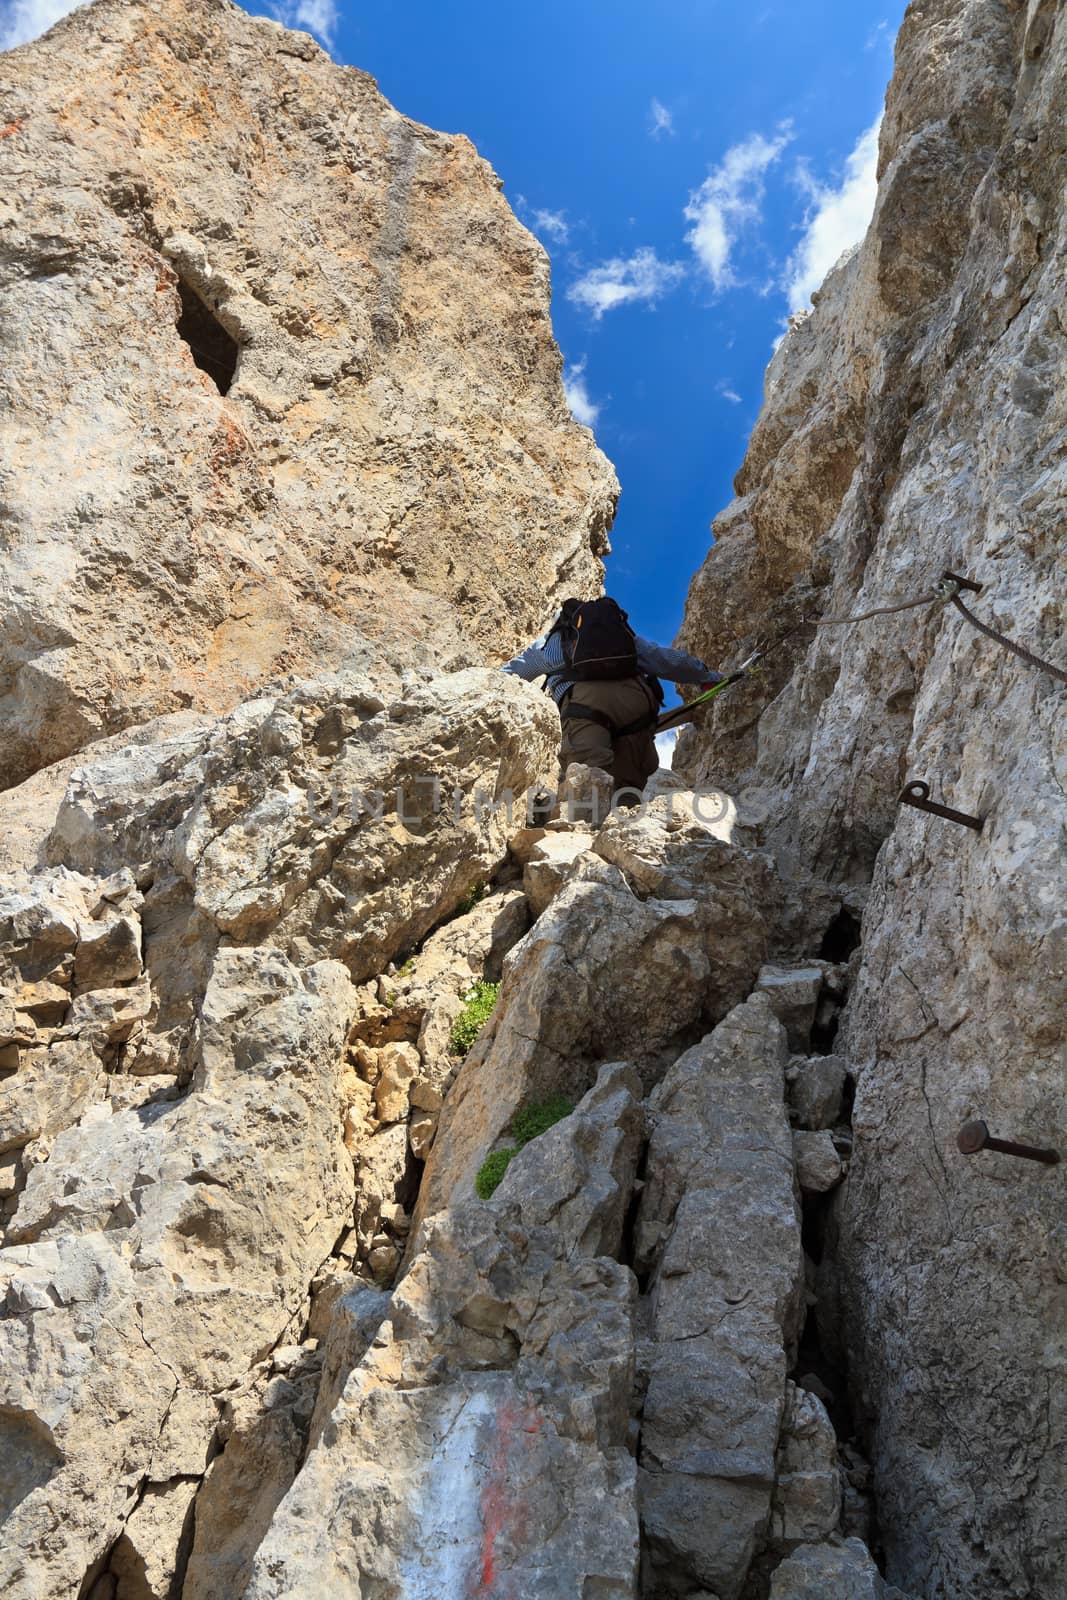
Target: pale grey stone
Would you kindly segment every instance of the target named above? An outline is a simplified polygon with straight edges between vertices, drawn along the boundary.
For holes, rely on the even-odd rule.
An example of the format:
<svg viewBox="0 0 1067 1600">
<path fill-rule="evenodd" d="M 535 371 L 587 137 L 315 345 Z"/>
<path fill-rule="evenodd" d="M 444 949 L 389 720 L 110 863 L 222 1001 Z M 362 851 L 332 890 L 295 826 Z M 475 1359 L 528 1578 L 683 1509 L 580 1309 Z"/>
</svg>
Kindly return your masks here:
<svg viewBox="0 0 1067 1600">
<path fill-rule="evenodd" d="M 800 1128 L 810 1130 L 832 1128 L 839 1122 L 842 1112 L 842 1097 L 848 1074 L 843 1058 L 835 1055 L 793 1056 L 786 1073 L 790 1110 Z"/>
<path fill-rule="evenodd" d="M 770 1600 L 890 1600 L 897 1600 L 899 1592 L 885 1584 L 864 1545 L 858 1539 L 847 1539 L 835 1544 L 810 1543 L 803 1545 L 776 1568 L 771 1581 Z"/>
<path fill-rule="evenodd" d="M 532 1141 L 513 1158 L 492 1200 L 496 1206 L 516 1206 L 525 1226 L 552 1227 L 564 1256 L 618 1256 L 645 1129 L 641 1081 L 634 1069 L 622 1063 L 602 1066 L 594 1086 L 569 1115 Z"/>
<path fill-rule="evenodd" d="M 841 1478 L 835 1433 L 823 1403 L 813 1394 L 787 1381 L 785 1412 L 778 1446 L 771 1526 L 773 1537 L 779 1544 L 814 1543 L 837 1532 L 842 1506 Z"/>
<path fill-rule="evenodd" d="M 805 1054 L 809 1048 L 823 977 L 822 966 L 793 967 L 782 965 L 767 965 L 761 969 L 756 990 L 766 995 L 776 1015 L 786 1028 L 790 1050 Z"/>
<path fill-rule="evenodd" d="M 841 1181 L 844 1169 L 830 1133 L 826 1130 L 816 1132 L 800 1131 L 793 1133 L 793 1145 L 798 1181 L 802 1191 L 818 1193 L 827 1191 Z"/>
<path fill-rule="evenodd" d="M 693 581 L 679 644 L 718 663 L 723 639 L 738 641 L 726 664 L 771 641 L 764 685 L 723 695 L 717 716 L 680 739 L 674 765 L 688 781 L 726 787 L 786 871 L 820 879 L 864 916 L 840 1038 L 857 1078 L 854 1154 L 835 1225 L 842 1341 L 871 1437 L 879 1523 L 890 1578 L 919 1595 L 1060 1597 L 1067 1560 L 1067 1459 L 1050 1440 L 1045 1397 L 1062 1394 L 1063 1287 L 1049 1243 L 1063 1224 L 1062 1183 L 1054 1171 L 996 1156 L 960 1157 L 954 1142 L 964 1120 L 985 1116 L 994 1132 L 1039 1145 L 1067 1146 L 1063 1019 L 1067 1014 L 1067 733 L 1062 682 L 977 632 L 954 607 L 924 604 L 848 626 L 799 627 L 926 597 L 947 570 L 984 585 L 962 597 L 976 617 L 1064 670 L 1063 442 L 1067 420 L 1062 301 L 1066 190 L 1061 175 L 1067 48 L 1061 6 L 1042 0 L 1011 9 L 989 0 L 943 7 L 912 6 L 901 29 L 880 134 L 878 195 L 864 240 L 828 274 L 811 311 L 795 316 L 766 374 L 764 404 L 706 562 Z M 985 819 L 981 834 L 897 802 L 904 781 L 926 780 L 933 800 Z"/>
<path fill-rule="evenodd" d="M 675 1063 L 651 1098 L 647 1176 L 634 1233 L 638 1269 L 650 1270 L 651 1340 L 641 1448 L 641 1514 L 653 1583 L 669 1594 L 711 1584 L 723 1600 L 737 1600 L 770 1518 L 776 1475 L 775 1457 L 786 1400 L 786 1376 L 800 1328 L 804 1261 L 794 1195 L 790 1138 L 784 1101 L 785 1035 L 765 996 L 755 995 Z"/>
<path fill-rule="evenodd" d="M 539 916 L 566 882 L 570 867 L 589 847 L 593 836 L 577 832 L 548 833 L 530 849 L 523 873 L 523 887 L 534 917 Z"/>
</svg>

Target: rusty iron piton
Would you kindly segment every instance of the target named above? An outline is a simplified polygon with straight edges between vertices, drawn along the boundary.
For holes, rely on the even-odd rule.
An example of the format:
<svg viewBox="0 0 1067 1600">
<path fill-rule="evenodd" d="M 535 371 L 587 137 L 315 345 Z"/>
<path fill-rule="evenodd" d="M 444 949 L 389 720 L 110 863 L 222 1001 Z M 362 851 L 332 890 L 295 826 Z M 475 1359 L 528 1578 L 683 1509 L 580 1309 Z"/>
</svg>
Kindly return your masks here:
<svg viewBox="0 0 1067 1600">
<path fill-rule="evenodd" d="M 921 780 L 913 780 L 905 784 L 898 797 L 898 803 L 906 804 L 957 823 L 977 831 L 981 831 L 985 820 L 929 800 L 930 785 Z"/>
<path fill-rule="evenodd" d="M 935 591 L 942 594 L 943 598 L 951 598 L 952 594 L 961 591 L 968 591 L 979 595 L 982 591 L 983 585 L 946 569 L 942 574 L 939 585 L 935 586 Z M 949 591 L 946 593 L 941 589 L 942 584 Z"/>
<path fill-rule="evenodd" d="M 1037 1147 L 991 1136 L 985 1120 L 976 1119 L 967 1122 L 960 1128 L 957 1138 L 957 1147 L 962 1154 L 971 1155 L 987 1149 L 1050 1165 L 1059 1164 L 1060 1156 L 1057 1150 Z"/>
</svg>

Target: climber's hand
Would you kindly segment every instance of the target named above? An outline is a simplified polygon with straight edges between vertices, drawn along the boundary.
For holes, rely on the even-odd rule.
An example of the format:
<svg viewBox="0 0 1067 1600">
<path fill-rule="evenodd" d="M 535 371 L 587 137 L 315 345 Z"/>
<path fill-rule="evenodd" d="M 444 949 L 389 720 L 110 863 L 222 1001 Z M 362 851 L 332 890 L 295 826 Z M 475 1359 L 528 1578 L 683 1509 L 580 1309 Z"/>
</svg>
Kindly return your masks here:
<svg viewBox="0 0 1067 1600">
<path fill-rule="evenodd" d="M 725 674 L 713 673 L 707 681 L 701 683 L 699 687 L 702 693 L 708 691 L 724 681 Z"/>
</svg>

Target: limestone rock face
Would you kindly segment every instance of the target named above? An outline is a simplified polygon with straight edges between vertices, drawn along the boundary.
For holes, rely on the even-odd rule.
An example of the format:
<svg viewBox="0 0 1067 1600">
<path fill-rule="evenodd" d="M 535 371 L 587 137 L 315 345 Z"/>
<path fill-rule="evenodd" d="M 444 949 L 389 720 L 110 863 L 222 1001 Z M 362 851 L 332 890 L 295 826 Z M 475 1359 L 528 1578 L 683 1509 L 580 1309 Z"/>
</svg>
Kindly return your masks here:
<svg viewBox="0 0 1067 1600">
<path fill-rule="evenodd" d="M 534 1596 L 690 1596 L 696 1583 L 738 1600 L 798 1545 L 840 1533 L 836 1443 L 819 1402 L 790 1383 L 806 1284 L 786 1096 L 789 1035 L 773 1009 L 807 1026 L 837 968 L 811 962 L 810 934 L 834 899 L 783 878 L 769 855 L 732 842 L 671 792 L 590 832 L 534 926 L 519 866 L 539 849 L 516 796 L 542 773 L 558 729 L 555 710 L 532 688 L 483 669 L 425 681 L 379 662 L 244 703 L 226 717 L 163 729 L 75 766 L 35 861 L 0 893 L 2 1321 L 5 1591 L 16 1600 L 237 1600 L 391 1592 L 401 1600 L 458 1600 L 478 1587 Z M 518 1112 L 563 1094 L 575 1109 L 519 1152 L 490 1200 L 473 1198 L 474 1176 Z M 475 983 L 503 979 L 495 1011 L 462 1064 L 451 1031 Z M 762 980 L 789 950 L 801 961 L 801 993 Z"/>
<path fill-rule="evenodd" d="M 340 665 L 354 629 L 407 656 L 448 665 L 506 653 L 539 630 L 557 597 L 597 586 L 618 488 L 611 467 L 567 410 L 549 316 L 549 260 L 507 207 L 497 177 L 462 134 L 440 134 L 400 116 L 363 71 L 336 66 L 313 41 L 221 0 L 96 0 L 38 41 L 0 57 L 0 100 L 12 128 L 0 145 L 0 321 L 5 329 L 0 376 L 0 517 L 5 555 L 0 591 L 0 788 L 116 730 L 185 708 L 225 710 L 272 677 Z"/>
<path fill-rule="evenodd" d="M 370 1270 L 390 1277 L 401 1257 L 411 1098 L 435 1093 L 433 1071 L 402 1027 L 373 1052 L 359 1040 L 369 1001 L 354 985 L 447 916 L 476 877 L 505 861 L 512 823 L 492 801 L 535 780 L 555 739 L 556 712 L 530 687 L 484 669 L 381 692 L 360 676 L 303 684 L 290 696 L 249 701 L 229 716 L 152 744 L 134 743 L 73 771 L 43 851 L 54 864 L 10 876 L 0 893 L 0 1153 L 7 1158 L 0 1207 L 0 1429 L 7 1472 L 0 1587 L 18 1600 L 75 1596 L 96 1577 L 163 1598 L 180 1579 L 192 1547 L 191 1594 L 210 1593 L 208 1551 L 226 1574 L 248 1576 L 253 1552 L 296 1471 L 318 1390 L 318 1368 L 295 1375 L 291 1361 L 265 1382 L 256 1367 L 301 1337 L 316 1276 L 361 1226 Z M 525 895 L 492 895 L 464 938 L 442 929 L 421 965 L 424 996 L 443 971 L 457 987 L 502 953 L 526 925 Z M 227 1484 L 244 1461 L 257 1478 L 239 1530 L 226 1522 Z M 220 1441 L 235 1449 L 200 1504 L 200 1482 Z M 417 782 L 429 772 L 450 798 L 435 808 Z M 353 1123 L 363 1089 L 377 1132 Z M 381 806 L 351 805 L 373 785 L 385 793 Z M 374 1061 L 376 1095 L 355 1069 Z"/>
<path fill-rule="evenodd" d="M 507 961 L 500 1001 L 490 1025 L 465 1062 L 446 1105 L 419 1199 L 420 1218 L 445 1207 L 454 1193 L 470 1193 L 478 1167 L 523 1104 L 562 1095 L 578 1099 L 593 1085 L 600 1062 L 631 1059 L 649 1088 L 680 1047 L 748 994 L 774 932 L 780 885 L 767 857 L 725 844 L 700 823 L 687 824 L 686 839 L 677 838 L 661 800 L 655 800 L 644 818 L 609 820 L 597 836 L 595 848 L 576 860 L 562 889 Z"/>
<path fill-rule="evenodd" d="M 505 674 L 474 669 L 403 687 L 357 673 L 299 684 L 287 695 L 256 699 L 196 733 L 121 750 L 73 772 L 43 853 L 51 860 L 92 872 L 110 872 L 132 858 L 150 879 L 144 914 L 156 933 L 149 942 L 148 969 L 160 1002 L 130 1070 L 177 1070 L 187 1046 L 192 1010 L 206 957 L 220 940 L 251 945 L 268 939 L 300 963 L 341 958 L 357 980 L 376 974 L 398 953 L 412 947 L 505 856 L 510 829 L 508 808 L 493 803 L 514 793 L 520 821 L 524 793 L 548 760 L 558 734 L 558 715 L 546 697 Z M 324 725 L 341 729 L 336 739 L 322 735 Z"/>
<path fill-rule="evenodd" d="M 640 1078 L 632 1068 L 622 1064 L 608 1064 L 598 1073 L 597 1082 L 572 1113 L 514 1156 L 495 1195 L 496 1205 L 517 1205 L 525 1223 L 553 1227 L 565 1255 L 619 1256 L 624 1226 L 645 1131 Z"/>
<path fill-rule="evenodd" d="M 455 1600 L 480 1588 L 539 1597 L 592 1594 L 615 1600 L 636 1596 L 637 1524 L 633 1488 L 635 1465 L 624 1444 L 633 1372 L 633 1276 L 608 1259 L 560 1260 L 550 1230 L 523 1227 L 478 1202 L 464 1202 L 429 1225 L 423 1251 L 394 1295 L 371 1347 L 355 1366 L 321 1436 L 277 1513 L 257 1556 L 247 1600 L 276 1600 L 295 1594 L 358 1598 L 376 1589 L 417 1600 Z"/>
<path fill-rule="evenodd" d="M 641 1459 L 642 1513 L 654 1594 L 683 1595 L 702 1585 L 728 1600 L 738 1600 L 770 1518 L 777 1443 L 785 1404 L 785 1379 L 799 1331 L 803 1267 L 784 1094 L 785 1035 L 764 997 L 755 996 L 728 1016 L 708 1038 L 678 1058 L 650 1099 L 652 1133 L 635 1237 L 637 1264 L 652 1272 L 649 1376 L 643 1416 Z"/>
<path fill-rule="evenodd" d="M 834 1045 L 857 1077 L 852 1168 L 832 1211 L 837 1264 L 819 1266 L 842 1306 L 855 1413 L 871 1456 L 889 1579 L 914 1593 L 957 1600 L 1055 1599 L 1063 1589 L 1066 1454 L 1048 1397 L 1063 1394 L 1064 1201 L 1058 1171 L 992 1154 L 962 1158 L 954 1136 L 975 1115 L 1007 1137 L 1066 1150 L 1067 746 L 1064 681 L 1019 659 L 971 627 L 955 607 L 928 604 L 848 626 L 812 624 L 924 596 L 948 570 L 984 586 L 962 598 L 981 619 L 1066 670 L 1063 529 L 1067 369 L 1063 296 L 1067 187 L 1061 111 L 1067 95 L 1067 14 L 1050 0 L 912 4 L 902 26 L 881 136 L 879 201 L 864 245 L 836 269 L 776 354 L 734 502 L 716 523 L 717 542 L 692 586 L 681 640 L 715 661 L 729 637 L 742 658 L 758 639 L 772 646 L 764 679 L 720 697 L 713 729 L 683 735 L 675 764 L 687 778 L 726 784 L 737 797 L 739 818 L 783 861 L 868 895 L 846 1020 Z M 985 819 L 981 834 L 896 802 L 905 779 L 926 779 L 934 799 Z M 781 1593 L 828 1592 L 825 1577 Z"/>
<path fill-rule="evenodd" d="M 13 1596 L 73 1595 L 127 1524 L 128 1561 L 148 1547 L 161 1573 L 173 1562 L 188 1505 L 207 1464 L 218 1417 L 213 1395 L 238 1379 L 277 1342 L 304 1299 L 311 1275 L 330 1251 L 352 1200 L 353 1179 L 339 1120 L 342 1049 L 355 993 L 340 963 L 320 963 L 299 974 L 278 951 L 220 951 L 204 1000 L 202 1064 L 186 1097 L 145 1110 L 113 1110 L 103 1095 L 54 1141 L 50 1158 L 32 1167 L 0 1253 L 4 1319 L 0 1324 L 0 1427 L 10 1492 L 0 1563 L 0 1589 Z M 192 1479 L 184 1504 L 163 1504 L 163 1491 L 177 1478 Z M 168 1551 L 158 1550 L 161 1519 L 174 1536 Z"/>
</svg>

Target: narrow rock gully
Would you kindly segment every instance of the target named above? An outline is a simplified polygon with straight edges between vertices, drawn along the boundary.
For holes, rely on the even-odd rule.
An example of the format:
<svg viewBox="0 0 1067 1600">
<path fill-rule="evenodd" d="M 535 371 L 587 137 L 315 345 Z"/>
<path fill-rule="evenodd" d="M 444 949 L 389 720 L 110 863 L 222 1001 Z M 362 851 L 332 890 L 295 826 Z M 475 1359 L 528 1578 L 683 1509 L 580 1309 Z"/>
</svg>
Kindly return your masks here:
<svg viewBox="0 0 1067 1600">
<path fill-rule="evenodd" d="M 464 833 L 450 817 L 407 818 L 407 879 L 398 880 L 393 818 L 276 806 L 288 772 L 335 782 L 346 746 L 321 751 L 322 692 L 304 688 L 143 755 L 122 753 L 71 785 L 45 847 L 52 864 L 15 877 L 0 906 L 11 1069 L 0 1087 L 10 1178 L 4 1203 L 5 1370 L 16 1387 L 0 1421 L 16 1462 L 3 1556 L 5 1593 L 101 1600 L 435 1600 L 514 1596 L 595 1600 L 772 1600 L 898 1596 L 882 1580 L 856 1376 L 845 1370 L 837 1260 L 851 1148 L 848 995 L 861 906 L 855 895 L 783 875 L 771 854 L 753 847 L 726 796 L 710 807 L 673 778 L 657 778 L 642 809 L 583 822 L 599 791 L 595 773 L 572 769 L 574 811 L 528 828 L 490 812 Z M 391 714 L 361 686 L 344 703 L 380 731 L 346 747 L 399 763 L 410 727 L 450 726 L 465 694 L 469 762 L 491 761 L 516 723 L 516 786 L 542 770 L 555 728 L 534 691 L 480 671 L 411 691 L 418 716 Z M 242 819 L 229 825 L 234 771 L 256 773 Z"/>
<path fill-rule="evenodd" d="M 837 1319 L 836 1238 L 851 1149 L 852 1076 L 838 1044 L 859 933 L 858 906 L 836 903 L 823 886 L 782 882 L 771 860 L 733 840 L 734 819 L 700 822 L 687 791 L 667 785 L 642 814 L 613 816 L 598 829 L 561 819 L 519 832 L 489 888 L 361 990 L 346 1049 L 353 1068 L 345 1135 L 357 1169 L 353 1219 L 313 1281 L 302 1339 L 262 1363 L 260 1406 L 288 1412 L 283 1465 L 262 1540 L 234 1572 L 235 1592 L 255 1596 L 355 1592 L 394 1597 L 483 1594 L 757 1600 L 795 1596 L 898 1596 L 879 1576 L 877 1517 Z M 200 1498 L 184 1596 L 222 1596 L 214 1581 L 251 1451 L 263 1449 L 262 1412 L 213 1464 Z M 487 1156 L 514 1146 L 514 1114 L 555 1101 L 557 1120 L 513 1155 L 488 1198 L 472 1193 Z M 465 1059 L 455 1052 L 456 1025 L 476 987 L 503 978 L 495 1011 Z M 309 1517 L 342 1533 L 335 1548 L 311 1547 L 300 1532 Z M 358 1572 L 364 1589 L 345 1589 L 342 1574 Z"/>
</svg>

